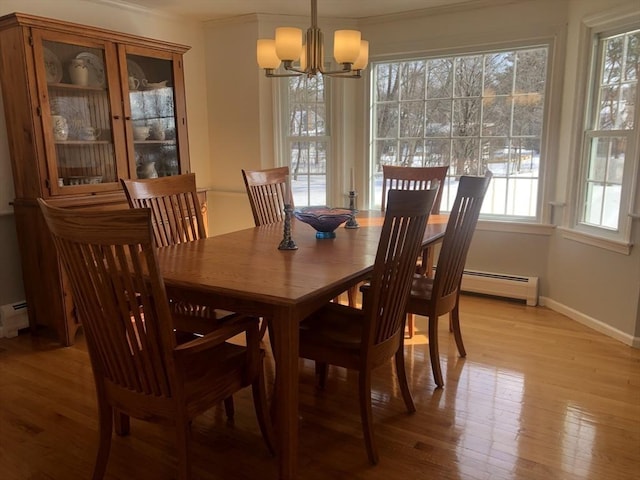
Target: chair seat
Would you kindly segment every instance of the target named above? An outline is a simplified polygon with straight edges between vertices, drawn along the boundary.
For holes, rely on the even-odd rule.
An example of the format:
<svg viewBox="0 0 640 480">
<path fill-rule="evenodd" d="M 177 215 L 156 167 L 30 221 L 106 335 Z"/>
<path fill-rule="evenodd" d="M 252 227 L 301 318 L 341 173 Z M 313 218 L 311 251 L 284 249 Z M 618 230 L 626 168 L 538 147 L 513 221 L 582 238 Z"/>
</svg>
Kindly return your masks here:
<svg viewBox="0 0 640 480">
<path fill-rule="evenodd" d="M 212 401 L 222 401 L 240 389 L 250 385 L 249 376 L 245 372 L 247 364 L 246 347 L 226 342 L 215 348 L 206 350 L 190 355 L 182 367 L 185 377 L 184 391 L 190 417 L 192 418 L 210 405 Z M 220 382 L 220 378 L 226 378 L 227 381 Z"/>
<path fill-rule="evenodd" d="M 410 301 L 413 299 L 421 301 L 430 301 L 432 297 L 434 278 L 429 278 L 419 274 L 415 274 L 412 283 L 410 294 Z"/>
<path fill-rule="evenodd" d="M 302 322 L 300 326 L 300 336 L 301 350 L 303 345 L 328 347 L 355 351 L 361 349 L 364 321 L 365 321 L 363 311 L 358 309 L 335 303 L 329 303 Z"/>
</svg>

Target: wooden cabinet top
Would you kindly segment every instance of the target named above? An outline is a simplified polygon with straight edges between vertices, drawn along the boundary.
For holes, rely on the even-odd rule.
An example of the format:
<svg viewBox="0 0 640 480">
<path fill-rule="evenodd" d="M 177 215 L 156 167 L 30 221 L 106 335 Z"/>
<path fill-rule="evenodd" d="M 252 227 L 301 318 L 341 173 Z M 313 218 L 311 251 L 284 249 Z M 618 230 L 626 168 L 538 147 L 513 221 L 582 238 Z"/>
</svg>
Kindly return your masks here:
<svg viewBox="0 0 640 480">
<path fill-rule="evenodd" d="M 0 17 L 0 30 L 19 26 L 33 28 L 43 28 L 52 31 L 57 31 L 74 34 L 79 36 L 94 37 L 103 37 L 117 43 L 124 43 L 137 45 L 182 54 L 189 50 L 189 46 L 139 36 L 96 27 L 89 26 L 27 14 L 16 12 Z"/>
</svg>

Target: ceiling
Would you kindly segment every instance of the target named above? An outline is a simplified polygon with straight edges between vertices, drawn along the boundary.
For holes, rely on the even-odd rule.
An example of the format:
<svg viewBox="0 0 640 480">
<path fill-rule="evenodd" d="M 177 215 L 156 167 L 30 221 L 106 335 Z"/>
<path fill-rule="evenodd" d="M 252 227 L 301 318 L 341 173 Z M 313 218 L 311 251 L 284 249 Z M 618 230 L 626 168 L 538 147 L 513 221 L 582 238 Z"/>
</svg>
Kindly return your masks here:
<svg viewBox="0 0 640 480">
<path fill-rule="evenodd" d="M 202 20 L 209 20 L 254 13 L 310 16 L 311 0 L 88 0 L 103 3 L 108 3 L 147 8 L 167 14 L 185 16 Z M 446 6 L 483 3 L 487 0 L 318 0 L 318 17 L 361 18 Z"/>
</svg>

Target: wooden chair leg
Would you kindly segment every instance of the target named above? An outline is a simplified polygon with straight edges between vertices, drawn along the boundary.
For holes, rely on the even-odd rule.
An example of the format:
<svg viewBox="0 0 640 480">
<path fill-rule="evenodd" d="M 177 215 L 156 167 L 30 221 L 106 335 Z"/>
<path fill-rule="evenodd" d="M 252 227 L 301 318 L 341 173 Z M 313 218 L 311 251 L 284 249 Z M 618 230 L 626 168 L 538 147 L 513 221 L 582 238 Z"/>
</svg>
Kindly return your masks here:
<svg viewBox="0 0 640 480">
<path fill-rule="evenodd" d="M 123 436 L 129 435 L 130 431 L 130 418 L 129 416 L 118 411 L 114 411 L 114 425 L 116 434 Z"/>
<path fill-rule="evenodd" d="M 190 480 L 191 475 L 190 454 L 189 444 L 190 440 L 190 423 L 185 419 L 180 419 L 176 425 L 176 442 L 178 466 L 178 480 Z"/>
<path fill-rule="evenodd" d="M 266 319 L 265 318 L 261 318 L 260 324 L 259 337 L 261 341 L 264 337 L 267 331 L 268 327 L 268 323 Z"/>
<path fill-rule="evenodd" d="M 98 398 L 99 422 L 99 444 L 93 471 L 92 480 L 102 480 L 105 474 L 110 452 L 113 426 L 113 409 L 106 403 L 107 402 Z"/>
<path fill-rule="evenodd" d="M 229 421 L 232 421 L 234 417 L 235 411 L 233 398 L 234 397 L 230 396 L 224 399 L 224 406 L 226 415 Z"/>
<path fill-rule="evenodd" d="M 276 455 L 276 440 L 269 412 L 269 408 L 267 400 L 266 390 L 262 370 L 263 367 L 261 363 L 260 370 L 260 374 L 256 380 L 252 384 L 252 390 L 255 412 L 262 435 L 269 451 L 272 455 Z"/>
<path fill-rule="evenodd" d="M 406 319 L 405 338 L 411 339 L 414 335 L 415 331 L 415 321 L 414 314 L 410 313 L 408 313 Z"/>
<path fill-rule="evenodd" d="M 326 382 L 328 375 L 328 367 L 326 363 L 317 361 L 315 363 L 315 372 L 317 376 L 318 383 L 318 387 L 323 390 L 325 389 Z"/>
<path fill-rule="evenodd" d="M 366 449 L 371 464 L 375 465 L 380 461 L 374 439 L 372 407 L 371 402 L 371 371 L 361 372 L 359 374 L 359 398 L 361 418 Z"/>
<path fill-rule="evenodd" d="M 429 347 L 431 363 L 435 383 L 439 387 L 443 387 L 444 383 L 440 364 L 438 342 L 438 330 L 437 325 L 438 321 L 438 317 L 434 315 L 428 318 L 428 323 Z"/>
<path fill-rule="evenodd" d="M 347 292 L 348 298 L 348 305 L 353 308 L 355 308 L 357 304 L 357 300 L 358 286 L 356 285 L 349 288 Z"/>
<path fill-rule="evenodd" d="M 462 338 L 460 325 L 459 318 L 459 305 L 458 302 L 450 313 L 450 324 L 453 331 L 454 336 L 459 354 L 461 357 L 465 357 L 466 353 Z"/>
<path fill-rule="evenodd" d="M 416 410 L 408 383 L 406 373 L 404 358 L 404 346 L 402 342 L 395 355 L 396 372 L 401 392 L 408 412 L 413 414 Z"/>
</svg>

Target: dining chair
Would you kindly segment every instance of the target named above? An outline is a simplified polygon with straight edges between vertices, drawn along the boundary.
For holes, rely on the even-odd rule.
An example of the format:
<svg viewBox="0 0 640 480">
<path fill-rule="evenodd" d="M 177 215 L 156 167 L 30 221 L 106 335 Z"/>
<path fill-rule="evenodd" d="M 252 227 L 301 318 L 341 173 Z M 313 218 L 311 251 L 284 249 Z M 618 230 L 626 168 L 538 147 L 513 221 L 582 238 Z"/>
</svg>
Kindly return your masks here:
<svg viewBox="0 0 640 480">
<path fill-rule="evenodd" d="M 284 205 L 288 201 L 293 209 L 293 199 L 290 188 L 290 183 L 287 181 L 289 176 L 289 166 L 280 167 L 260 170 L 246 170 L 242 169 L 242 174 L 251 208 L 254 220 L 255 226 L 267 225 L 283 221 L 285 216 Z M 260 329 L 262 338 L 265 334 L 267 329 L 268 322 L 263 319 Z"/>
<path fill-rule="evenodd" d="M 174 425 L 178 465 L 178 479 L 190 479 L 190 424 L 196 416 L 224 401 L 240 389 L 251 385 L 259 427 L 269 450 L 274 452 L 274 440 L 267 404 L 263 373 L 263 352 L 259 347 L 258 319 L 240 315 L 206 335 L 178 345 L 174 332 L 174 323 L 162 276 L 158 270 L 152 230 L 152 213 L 146 209 L 103 211 L 87 211 L 56 208 L 39 199 L 39 204 L 68 277 L 84 331 L 96 388 L 99 422 L 99 444 L 92 480 L 103 479 L 107 467 L 113 427 L 120 436 L 130 434 L 130 417 Z M 226 341 L 239 334 L 244 334 L 247 346 L 240 346 Z M 231 419 L 233 412 L 226 411 Z"/>
<path fill-rule="evenodd" d="M 158 248 L 193 241 L 207 237 L 207 230 L 197 193 L 195 173 L 149 179 L 120 179 L 130 208 L 147 208 L 151 210 L 154 242 Z M 168 291 L 172 310 L 180 316 L 178 320 L 181 328 L 198 333 L 206 333 L 215 328 L 217 322 L 228 320 L 233 313 L 206 305 L 200 305 L 181 300 L 178 292 Z"/>
<path fill-rule="evenodd" d="M 410 167 L 382 165 L 383 175 L 381 206 L 381 211 L 384 212 L 386 208 L 388 191 L 392 189 L 403 190 L 421 190 L 433 188 L 437 188 L 437 194 L 432 209 L 431 214 L 439 214 L 443 192 L 442 188 L 449 166 L 421 167 Z M 430 246 L 421 250 L 416 266 L 416 271 L 423 275 L 432 276 L 434 257 L 434 246 Z M 415 331 L 414 317 L 410 314 L 407 323 L 407 337 L 412 338 Z M 349 305 L 355 306 L 357 291 L 357 285 L 348 290 Z"/>
<path fill-rule="evenodd" d="M 358 389 L 361 419 L 368 458 L 372 464 L 376 464 L 379 458 L 374 439 L 371 395 L 372 371 L 394 357 L 399 385 L 405 405 L 409 413 L 415 412 L 415 408 L 407 380 L 404 363 L 404 333 L 406 305 L 417 258 L 428 219 L 437 190 L 411 191 L 391 190 L 389 194 L 389 200 L 378 246 L 370 286 L 370 293 L 364 301 L 362 309 L 330 302 L 302 322 L 300 328 L 300 356 L 315 361 L 321 389 L 325 385 L 328 364 L 358 371 Z"/>
<path fill-rule="evenodd" d="M 438 344 L 438 317 L 450 313 L 450 324 L 460 356 L 466 356 L 460 328 L 459 315 L 459 300 L 460 286 L 467 255 L 478 220 L 483 201 L 493 174 L 489 170 L 484 177 L 460 176 L 457 193 L 449 217 L 438 259 L 434 277 L 430 278 L 418 274 L 414 275 L 409 298 L 406 309 L 407 313 L 422 315 L 428 317 L 428 327 L 429 349 L 434 381 L 438 387 L 442 387 L 444 383 L 440 364 Z"/>
<path fill-rule="evenodd" d="M 267 225 L 284 220 L 284 205 L 288 200 L 293 208 L 293 198 L 287 180 L 289 176 L 289 166 L 280 167 L 261 170 L 246 170 L 242 169 L 242 173 L 255 224 L 257 226 Z"/>
</svg>

